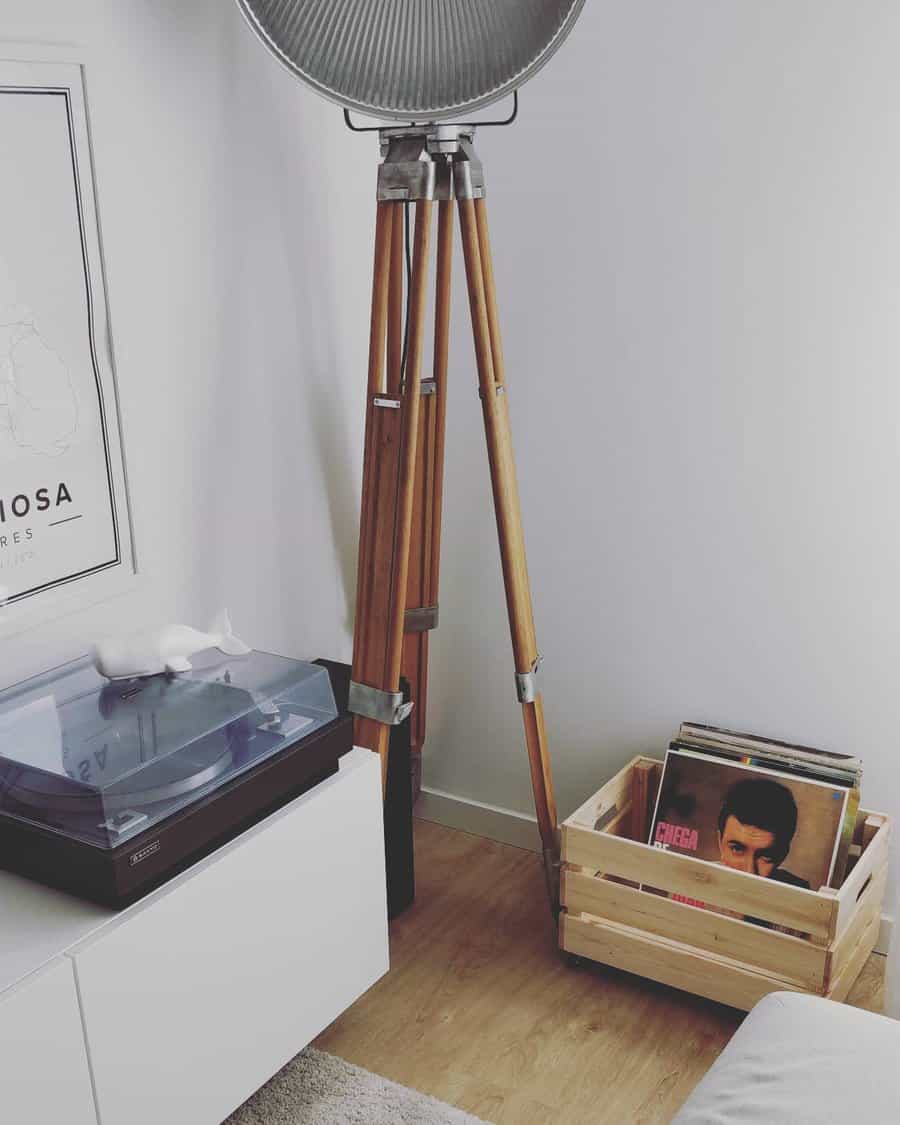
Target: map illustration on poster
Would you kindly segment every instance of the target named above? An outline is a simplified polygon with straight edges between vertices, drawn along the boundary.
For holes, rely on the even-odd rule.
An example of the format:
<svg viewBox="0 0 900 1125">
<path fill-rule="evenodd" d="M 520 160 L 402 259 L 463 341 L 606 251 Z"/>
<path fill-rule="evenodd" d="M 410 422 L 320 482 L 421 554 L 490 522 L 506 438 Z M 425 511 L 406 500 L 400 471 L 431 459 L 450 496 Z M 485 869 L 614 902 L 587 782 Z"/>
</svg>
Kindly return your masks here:
<svg viewBox="0 0 900 1125">
<path fill-rule="evenodd" d="M 0 61 L 0 263 L 0 635 L 120 592 L 135 575 L 122 453 L 81 65 L 65 62 Z"/>
</svg>

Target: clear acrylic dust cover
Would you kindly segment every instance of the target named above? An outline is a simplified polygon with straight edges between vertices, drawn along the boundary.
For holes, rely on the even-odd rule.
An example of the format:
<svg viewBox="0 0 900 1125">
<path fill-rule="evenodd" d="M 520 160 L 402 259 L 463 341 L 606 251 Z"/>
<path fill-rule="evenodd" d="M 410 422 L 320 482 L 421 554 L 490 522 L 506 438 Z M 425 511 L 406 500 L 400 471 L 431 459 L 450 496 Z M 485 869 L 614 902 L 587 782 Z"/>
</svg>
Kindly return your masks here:
<svg viewBox="0 0 900 1125">
<path fill-rule="evenodd" d="M 328 670 L 320 666 L 258 651 L 230 658 L 213 649 L 193 657 L 193 671 L 173 677 L 161 676 L 110 682 L 99 675 L 87 657 L 23 682 L 0 693 L 0 812 L 103 847 L 115 848 L 338 717 Z"/>
</svg>

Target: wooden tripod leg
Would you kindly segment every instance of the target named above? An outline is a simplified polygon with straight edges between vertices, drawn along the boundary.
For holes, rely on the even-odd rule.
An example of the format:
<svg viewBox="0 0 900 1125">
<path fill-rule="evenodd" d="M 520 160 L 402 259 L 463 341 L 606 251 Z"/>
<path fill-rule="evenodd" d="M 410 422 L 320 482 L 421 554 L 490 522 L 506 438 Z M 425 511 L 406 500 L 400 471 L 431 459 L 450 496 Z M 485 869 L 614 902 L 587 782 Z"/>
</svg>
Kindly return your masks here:
<svg viewBox="0 0 900 1125">
<path fill-rule="evenodd" d="M 405 378 L 400 394 L 389 395 L 384 385 L 384 357 L 392 236 L 395 225 L 403 222 L 403 204 L 379 202 L 373 292 L 363 490 L 359 553 L 358 591 L 352 679 L 355 683 L 393 694 L 399 686 L 412 514 L 419 411 L 421 357 L 425 316 L 426 278 L 430 235 L 431 201 L 416 203 L 416 222 Z M 386 780 L 390 726 L 374 718 L 357 715 L 354 732 L 356 743 L 380 753 L 383 784 Z"/>
<path fill-rule="evenodd" d="M 373 405 L 374 397 L 384 392 L 384 355 L 387 312 L 391 238 L 397 204 L 378 202 L 376 214 L 375 246 L 371 311 L 367 392 L 357 577 L 357 585 L 352 670 L 353 678 L 361 677 L 370 667 L 374 628 L 369 610 L 375 574 L 373 561 L 374 539 L 374 500 L 379 462 L 377 455 L 382 439 L 378 433 L 382 420 Z M 377 732 L 365 728 L 363 720 L 356 720 L 354 738 L 377 750 Z M 402 224 L 402 216 L 398 216 L 398 224 Z"/>
<path fill-rule="evenodd" d="M 534 669 L 538 656 L 519 499 L 506 398 L 505 377 L 484 200 L 459 199 L 458 205 L 483 413 L 515 668 L 517 674 L 526 676 Z M 552 910 L 557 911 L 559 903 L 557 818 L 541 696 L 537 692 L 532 699 L 522 703 L 524 725 L 538 825 L 542 841 Z"/>
<path fill-rule="evenodd" d="M 436 626 L 438 598 L 448 354 L 453 226 L 453 204 L 448 200 L 439 202 L 436 277 L 433 374 L 433 388 L 423 388 L 420 409 L 412 538 L 406 603 L 407 607 L 401 674 L 409 681 L 415 706 L 412 715 L 411 739 L 413 753 L 420 753 L 425 740 L 426 728 L 429 631 Z"/>
<path fill-rule="evenodd" d="M 396 208 L 396 220 L 392 224 L 391 232 L 387 314 L 387 366 L 385 384 L 388 394 L 399 395 L 401 383 L 404 323 L 404 288 L 405 262 L 404 216 L 401 208 Z"/>
</svg>

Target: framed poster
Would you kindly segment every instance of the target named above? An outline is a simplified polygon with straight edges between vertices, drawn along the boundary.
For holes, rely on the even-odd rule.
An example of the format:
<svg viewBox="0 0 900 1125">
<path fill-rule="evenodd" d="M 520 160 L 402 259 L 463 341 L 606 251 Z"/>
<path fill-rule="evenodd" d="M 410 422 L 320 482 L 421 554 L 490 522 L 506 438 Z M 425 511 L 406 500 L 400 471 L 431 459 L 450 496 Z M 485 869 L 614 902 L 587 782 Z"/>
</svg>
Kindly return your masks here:
<svg viewBox="0 0 900 1125">
<path fill-rule="evenodd" d="M 82 65 L 57 56 L 38 61 L 2 57 L 7 51 L 0 46 L 0 298 L 0 637 L 124 591 L 135 580 L 135 565 L 112 355 Z"/>
</svg>

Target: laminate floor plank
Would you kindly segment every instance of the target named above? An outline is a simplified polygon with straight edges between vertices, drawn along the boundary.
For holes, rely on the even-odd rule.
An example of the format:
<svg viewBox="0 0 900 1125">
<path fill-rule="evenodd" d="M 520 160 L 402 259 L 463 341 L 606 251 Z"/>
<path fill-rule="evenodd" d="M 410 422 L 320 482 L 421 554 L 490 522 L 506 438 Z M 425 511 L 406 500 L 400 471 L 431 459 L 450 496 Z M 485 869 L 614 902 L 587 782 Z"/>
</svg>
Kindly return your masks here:
<svg viewBox="0 0 900 1125">
<path fill-rule="evenodd" d="M 415 820 L 417 903 L 391 924 L 391 971 L 317 1039 L 315 1046 L 500 1125 L 662 1125 L 670 1120 L 744 1018 L 739 1011 L 603 966 L 570 969 L 557 953 L 555 929 L 547 906 L 540 858 L 532 853 L 424 821 Z M 850 994 L 850 1002 L 875 1011 L 883 1005 L 884 958 L 873 955 Z"/>
</svg>

